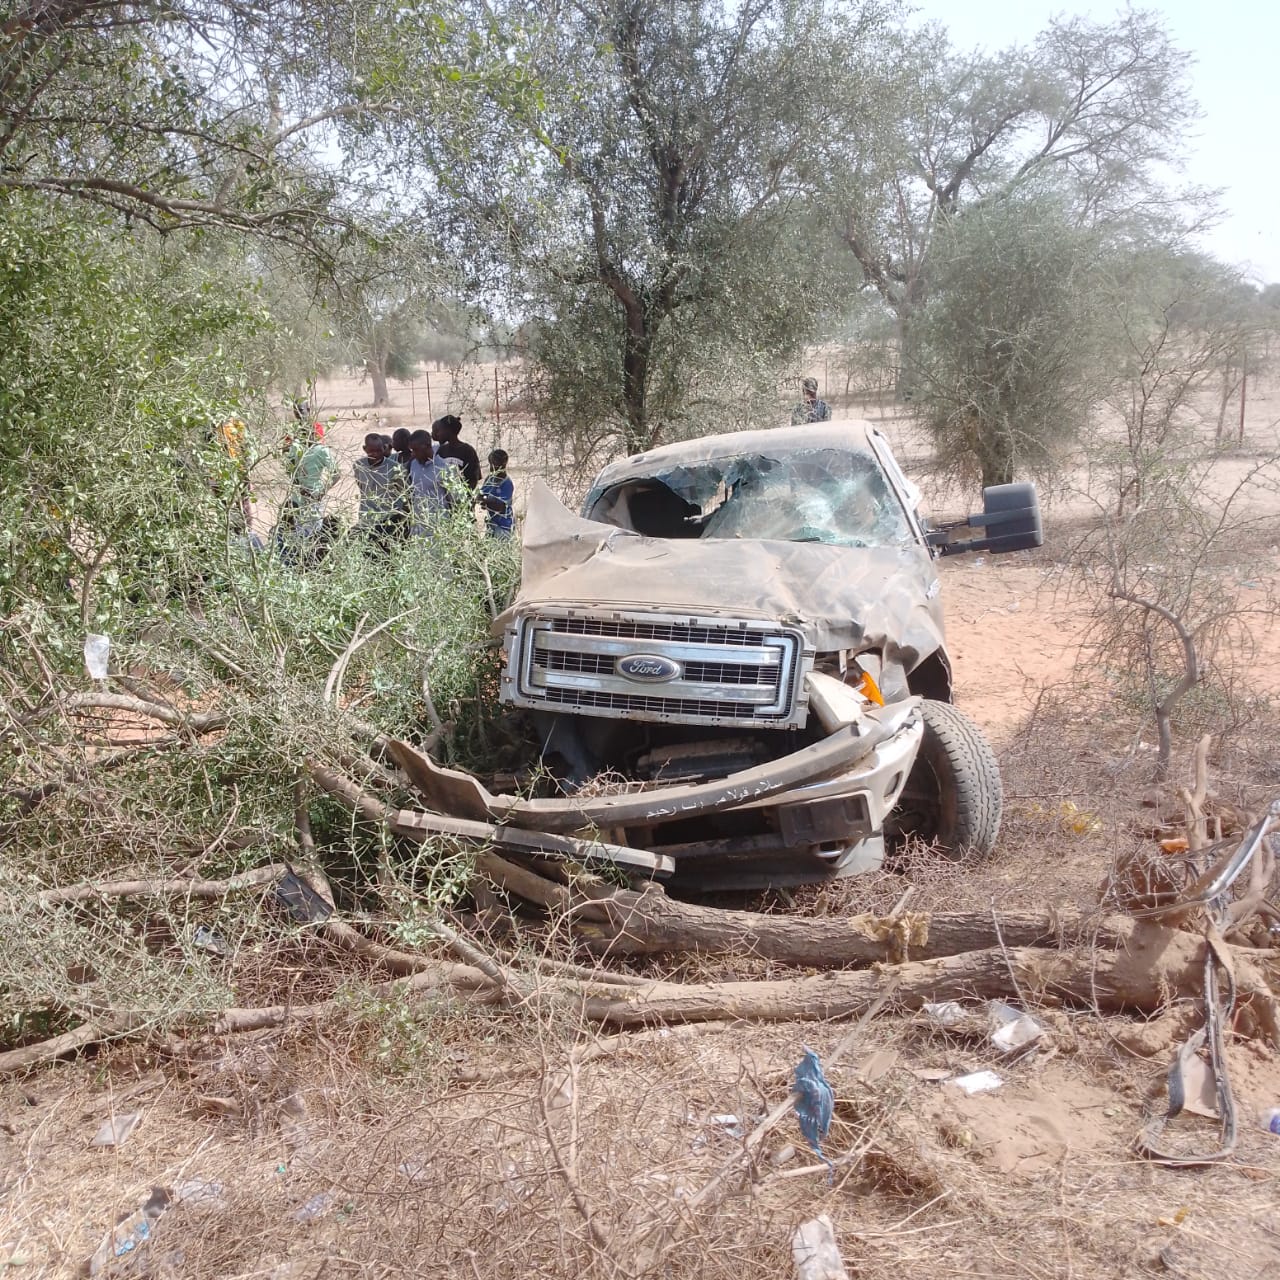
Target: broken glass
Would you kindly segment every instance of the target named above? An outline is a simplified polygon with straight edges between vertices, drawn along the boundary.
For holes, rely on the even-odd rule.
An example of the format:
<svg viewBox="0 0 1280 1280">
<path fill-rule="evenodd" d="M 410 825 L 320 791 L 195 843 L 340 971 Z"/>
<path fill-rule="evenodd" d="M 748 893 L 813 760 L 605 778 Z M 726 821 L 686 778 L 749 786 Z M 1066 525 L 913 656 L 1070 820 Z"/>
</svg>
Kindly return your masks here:
<svg viewBox="0 0 1280 1280">
<path fill-rule="evenodd" d="M 654 537 L 746 538 L 818 543 L 854 547 L 901 545 L 913 538 L 906 514 L 874 457 L 864 452 L 829 448 L 798 451 L 776 457 L 759 454 L 715 459 L 632 478 L 605 491 L 591 505 L 590 517 Z"/>
</svg>

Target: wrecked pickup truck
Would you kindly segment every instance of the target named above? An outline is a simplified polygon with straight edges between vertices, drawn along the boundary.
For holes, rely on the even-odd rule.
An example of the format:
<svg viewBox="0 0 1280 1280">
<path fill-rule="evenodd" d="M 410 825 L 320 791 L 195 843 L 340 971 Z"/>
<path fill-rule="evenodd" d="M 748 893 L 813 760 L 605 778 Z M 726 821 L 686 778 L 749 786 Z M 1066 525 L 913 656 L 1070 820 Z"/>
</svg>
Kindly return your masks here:
<svg viewBox="0 0 1280 1280">
<path fill-rule="evenodd" d="M 987 488 L 983 514 L 933 527 L 918 515 L 918 492 L 902 473 L 881 432 L 866 422 L 848 421 L 727 434 L 657 448 L 608 466 L 596 479 L 577 517 L 539 483 L 531 492 L 524 532 L 522 584 L 514 603 L 499 620 L 505 650 L 501 701 L 528 714 L 541 758 L 565 794 L 552 800 L 485 803 L 486 816 L 519 827 L 583 835 L 656 855 L 655 867 L 689 888 L 780 886 L 843 877 L 880 866 L 889 839 L 916 836 L 954 857 L 991 852 L 1001 821 L 1001 782 L 993 753 L 975 724 L 954 706 L 934 557 L 972 550 L 998 553 L 1041 545 L 1042 531 L 1034 487 L 1015 484 Z M 602 795 L 600 778 L 619 784 Z"/>
<path fill-rule="evenodd" d="M 902 473 L 881 433 L 866 422 L 846 421 L 708 437 L 659 448 L 608 466 L 596 479 L 577 517 L 540 482 L 532 486 L 524 529 L 521 587 L 495 625 L 504 643 L 501 701 L 527 716 L 531 744 L 559 794 L 539 798 L 491 794 L 472 776 L 442 767 L 402 743 L 393 752 L 436 815 L 404 818 L 428 831 L 493 842 L 501 849 L 610 861 L 632 875 L 664 876 L 682 889 L 753 888 L 837 879 L 881 866 L 889 842 L 915 837 L 954 857 L 990 853 L 999 831 L 1002 799 L 998 766 L 978 727 L 954 705 L 934 560 L 937 556 L 978 549 L 996 553 L 1041 545 L 1040 514 L 1033 486 L 1014 484 L 986 488 L 984 513 L 942 526 L 929 525 L 917 512 L 919 493 Z"/>
</svg>

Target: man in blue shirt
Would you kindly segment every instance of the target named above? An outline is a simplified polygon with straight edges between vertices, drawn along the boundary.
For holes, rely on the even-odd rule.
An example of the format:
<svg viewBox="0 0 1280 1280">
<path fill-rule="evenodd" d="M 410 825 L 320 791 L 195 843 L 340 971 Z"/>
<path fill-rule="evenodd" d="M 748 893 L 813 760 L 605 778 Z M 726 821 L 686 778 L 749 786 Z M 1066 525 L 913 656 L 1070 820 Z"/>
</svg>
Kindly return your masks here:
<svg viewBox="0 0 1280 1280">
<path fill-rule="evenodd" d="M 514 489 L 513 482 L 507 474 L 508 455 L 505 450 L 495 449 L 489 455 L 490 473 L 485 478 L 478 497 L 486 512 L 486 531 L 489 536 L 500 538 L 508 538 L 512 536 L 514 525 L 513 500 Z"/>
</svg>

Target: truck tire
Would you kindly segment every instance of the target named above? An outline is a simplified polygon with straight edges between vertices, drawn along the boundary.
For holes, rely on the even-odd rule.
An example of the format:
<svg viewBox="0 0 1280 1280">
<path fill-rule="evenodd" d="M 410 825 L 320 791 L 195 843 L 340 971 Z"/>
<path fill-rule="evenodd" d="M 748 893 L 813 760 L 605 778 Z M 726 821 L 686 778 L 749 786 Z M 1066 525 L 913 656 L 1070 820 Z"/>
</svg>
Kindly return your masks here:
<svg viewBox="0 0 1280 1280">
<path fill-rule="evenodd" d="M 1003 801 L 1001 777 L 995 755 L 980 729 L 968 715 L 946 702 L 922 700 L 923 735 L 918 754 L 898 804 L 890 820 L 889 834 L 900 842 L 907 835 L 935 846 L 945 857 L 955 860 L 986 857 L 993 851 L 1000 828 Z"/>
</svg>

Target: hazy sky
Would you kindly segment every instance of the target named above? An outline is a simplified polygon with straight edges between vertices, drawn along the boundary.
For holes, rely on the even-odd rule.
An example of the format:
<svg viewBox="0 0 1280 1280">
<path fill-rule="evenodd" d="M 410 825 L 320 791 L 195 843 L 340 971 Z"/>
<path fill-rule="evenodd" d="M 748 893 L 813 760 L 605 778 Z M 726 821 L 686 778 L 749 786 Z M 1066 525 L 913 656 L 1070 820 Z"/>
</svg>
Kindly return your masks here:
<svg viewBox="0 0 1280 1280">
<path fill-rule="evenodd" d="M 1167 0 L 1133 6 L 1160 12 L 1176 44 L 1193 55 L 1192 86 L 1203 116 L 1189 140 L 1185 176 L 1190 183 L 1222 189 L 1223 221 L 1205 236 L 1205 247 L 1217 257 L 1245 269 L 1256 282 L 1280 282 L 1280 160 L 1276 140 L 1280 132 L 1280 4 L 1273 0 Z M 956 47 L 982 47 L 993 53 L 1013 42 L 1028 43 L 1055 13 L 1079 14 L 1103 21 L 1117 14 L 1115 3 L 1049 3 L 1044 0 L 913 0 L 922 19 L 939 21 L 949 29 Z"/>
</svg>

